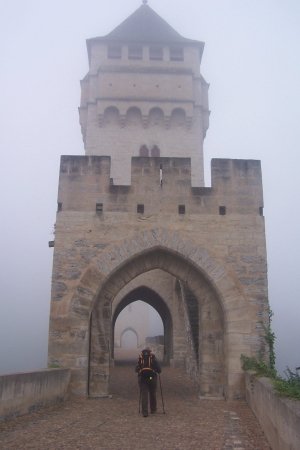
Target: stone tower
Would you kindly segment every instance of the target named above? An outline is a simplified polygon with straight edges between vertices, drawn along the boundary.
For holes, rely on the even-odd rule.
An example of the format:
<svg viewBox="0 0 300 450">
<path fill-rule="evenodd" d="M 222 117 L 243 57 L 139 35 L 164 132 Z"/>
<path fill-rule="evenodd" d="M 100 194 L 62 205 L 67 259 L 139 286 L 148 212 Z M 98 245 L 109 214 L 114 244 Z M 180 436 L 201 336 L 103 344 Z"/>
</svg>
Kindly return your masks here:
<svg viewBox="0 0 300 450">
<path fill-rule="evenodd" d="M 80 110 L 80 119 L 86 155 L 111 156 L 110 178 L 115 185 L 131 185 L 131 158 L 141 156 L 184 157 L 191 158 L 192 186 L 199 187 L 204 185 L 203 164 L 203 142 L 208 126 L 208 86 L 200 73 L 200 65 L 204 44 L 182 37 L 152 10 L 148 5 L 144 4 L 120 25 L 107 36 L 87 40 L 89 60 L 89 72 L 81 83 L 82 93 Z"/>
<path fill-rule="evenodd" d="M 61 156 L 53 267 L 49 344 L 49 363 L 72 368 L 71 389 L 75 393 L 97 397 L 109 394 L 109 375 L 114 356 L 113 344 L 116 319 L 122 310 L 133 301 L 142 300 L 155 308 L 164 324 L 164 363 L 174 367 L 182 365 L 198 385 L 199 393 L 205 396 L 239 398 L 244 395 L 243 374 L 240 362 L 240 355 L 264 355 L 267 351 L 264 335 L 264 327 L 268 320 L 267 275 L 262 183 L 260 161 L 213 159 L 211 166 L 212 187 L 204 187 L 203 166 L 203 141 L 208 125 L 208 87 L 199 70 L 204 43 L 184 38 L 175 31 L 145 3 L 107 36 L 88 40 L 89 71 L 82 83 L 80 118 L 86 154 L 82 156 Z"/>
</svg>

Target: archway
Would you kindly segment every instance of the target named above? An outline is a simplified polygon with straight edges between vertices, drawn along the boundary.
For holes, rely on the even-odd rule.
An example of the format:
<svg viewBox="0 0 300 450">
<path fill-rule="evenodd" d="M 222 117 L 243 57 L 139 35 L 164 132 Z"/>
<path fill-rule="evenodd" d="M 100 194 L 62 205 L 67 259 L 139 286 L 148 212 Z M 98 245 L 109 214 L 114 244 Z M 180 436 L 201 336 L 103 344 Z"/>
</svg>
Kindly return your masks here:
<svg viewBox="0 0 300 450">
<path fill-rule="evenodd" d="M 89 395 L 93 396 L 104 395 L 107 391 L 111 350 L 112 322 L 110 312 L 112 302 L 116 294 L 128 283 L 141 274 L 154 269 L 160 269 L 172 275 L 177 281 L 175 292 L 177 299 L 176 307 L 178 311 L 173 310 L 172 314 L 177 316 L 177 320 L 184 320 L 186 332 L 185 342 L 181 342 L 181 350 L 187 370 L 199 384 L 199 390 L 201 394 L 206 395 L 219 396 L 224 394 L 225 388 L 226 370 L 224 362 L 224 315 L 221 300 L 215 288 L 202 271 L 196 268 L 189 260 L 178 253 L 160 247 L 156 247 L 128 259 L 111 274 L 105 282 L 95 301 L 92 313 L 91 331 Z M 197 311 L 196 325 L 192 323 L 192 316 Z M 129 296 L 123 300 L 123 306 L 129 301 Z M 161 300 L 158 304 L 158 308 L 163 308 Z M 161 315 L 167 315 L 166 309 Z"/>
<path fill-rule="evenodd" d="M 173 355 L 173 330 L 171 313 L 163 298 L 153 289 L 146 286 L 140 286 L 127 293 L 116 306 L 112 318 L 112 339 L 114 339 L 114 329 L 117 318 L 124 308 L 133 302 L 141 300 L 151 306 L 158 314 L 162 320 L 164 331 L 164 344 L 163 362 L 168 365 Z M 111 347 L 112 352 L 111 357 L 114 358 L 114 344 Z"/>
<path fill-rule="evenodd" d="M 212 395 L 216 389 L 230 399 L 235 399 L 244 396 L 244 376 L 240 361 L 241 353 L 252 355 L 261 347 L 263 339 L 259 333 L 252 333 L 257 323 L 256 306 L 247 300 L 243 288 L 234 273 L 228 272 L 225 266 L 206 248 L 178 232 L 159 228 L 150 228 L 135 234 L 134 238 L 117 241 L 96 254 L 76 285 L 69 301 L 67 321 L 59 316 L 59 309 L 52 314 L 49 353 L 49 360 L 60 361 L 72 370 L 71 385 L 72 392 L 82 395 L 88 393 L 95 396 L 107 395 L 108 391 L 109 370 L 111 350 L 112 302 L 121 289 L 141 274 L 156 269 L 160 269 L 173 275 L 177 280 L 177 291 L 181 291 L 183 298 L 192 294 L 197 301 L 199 308 L 199 330 L 198 349 L 199 357 L 197 366 L 191 367 L 190 360 L 193 364 L 192 351 L 188 355 L 188 372 L 197 377 L 202 395 Z M 186 302 L 181 302 L 181 309 L 176 313 L 178 321 L 187 316 Z M 219 356 L 218 369 L 210 359 L 210 354 Z M 68 338 L 63 343 L 61 329 Z"/>
<path fill-rule="evenodd" d="M 134 336 L 134 340 L 130 339 L 131 342 L 134 341 L 135 347 L 138 348 L 139 338 L 137 332 L 131 327 L 126 327 L 121 334 L 120 339 L 120 346 L 121 348 L 125 347 L 126 348 L 130 348 L 128 344 L 128 340 L 125 340 L 126 333 Z"/>
</svg>

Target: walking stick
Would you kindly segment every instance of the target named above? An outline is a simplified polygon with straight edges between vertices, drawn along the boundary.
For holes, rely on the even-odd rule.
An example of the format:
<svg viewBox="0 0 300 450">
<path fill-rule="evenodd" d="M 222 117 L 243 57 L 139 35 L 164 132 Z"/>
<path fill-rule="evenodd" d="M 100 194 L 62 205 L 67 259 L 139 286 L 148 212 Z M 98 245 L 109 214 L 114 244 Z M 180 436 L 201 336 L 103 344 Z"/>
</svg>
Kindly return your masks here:
<svg viewBox="0 0 300 450">
<path fill-rule="evenodd" d="M 140 385 L 139 394 L 139 415 L 141 412 L 141 387 Z"/>
<path fill-rule="evenodd" d="M 163 412 L 164 415 L 165 413 L 164 402 L 163 397 L 162 386 L 161 381 L 160 374 L 158 374 L 160 387 L 161 397 Z"/>
</svg>

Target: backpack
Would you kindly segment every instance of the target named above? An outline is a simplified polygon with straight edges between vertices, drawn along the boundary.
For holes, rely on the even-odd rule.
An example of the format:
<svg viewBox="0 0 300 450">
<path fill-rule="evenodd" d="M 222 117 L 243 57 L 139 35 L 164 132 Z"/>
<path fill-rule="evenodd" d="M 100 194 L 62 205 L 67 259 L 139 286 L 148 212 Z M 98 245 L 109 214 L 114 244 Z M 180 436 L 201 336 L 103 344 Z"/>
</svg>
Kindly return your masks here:
<svg viewBox="0 0 300 450">
<path fill-rule="evenodd" d="M 150 382 L 155 376 L 156 378 L 156 373 L 154 369 L 155 365 L 155 357 L 151 352 L 143 351 L 140 355 L 138 360 L 139 374 L 143 380 Z"/>
</svg>

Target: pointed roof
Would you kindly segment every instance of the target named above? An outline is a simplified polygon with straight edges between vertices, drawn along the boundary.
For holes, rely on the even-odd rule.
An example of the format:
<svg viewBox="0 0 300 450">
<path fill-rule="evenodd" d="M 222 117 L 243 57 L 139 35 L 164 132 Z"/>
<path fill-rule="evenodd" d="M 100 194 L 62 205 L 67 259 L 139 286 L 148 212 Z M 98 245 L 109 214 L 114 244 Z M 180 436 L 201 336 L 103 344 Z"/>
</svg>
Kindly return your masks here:
<svg viewBox="0 0 300 450">
<path fill-rule="evenodd" d="M 202 42 L 184 38 L 153 10 L 148 6 L 147 2 L 144 2 L 138 9 L 107 35 L 103 37 L 98 37 L 87 40 L 87 45 L 93 41 L 105 41 L 150 43 L 187 44 L 191 44 L 199 46 L 203 49 L 203 44 Z"/>
</svg>

